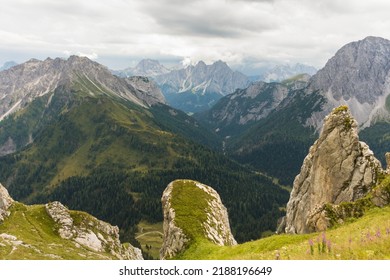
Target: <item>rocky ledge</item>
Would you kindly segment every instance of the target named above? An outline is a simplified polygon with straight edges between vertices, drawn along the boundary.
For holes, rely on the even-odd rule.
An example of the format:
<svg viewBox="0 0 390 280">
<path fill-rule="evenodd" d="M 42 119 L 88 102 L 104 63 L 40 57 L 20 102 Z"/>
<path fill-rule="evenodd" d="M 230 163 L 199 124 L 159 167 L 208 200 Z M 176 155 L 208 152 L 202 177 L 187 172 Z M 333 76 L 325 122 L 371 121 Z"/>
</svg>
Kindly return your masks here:
<svg viewBox="0 0 390 280">
<path fill-rule="evenodd" d="M 97 219 L 91 216 L 85 216 L 76 223 L 70 214 L 69 210 L 59 202 L 52 202 L 45 205 L 46 211 L 58 226 L 58 234 L 63 238 L 72 240 L 78 244 L 87 247 L 92 250 L 98 252 L 108 252 L 119 259 L 130 259 L 139 260 L 143 259 L 141 250 L 130 245 L 125 247 L 119 240 L 119 228 Z"/>
<path fill-rule="evenodd" d="M 11 259 L 17 259 L 21 258 L 26 259 L 65 259 L 71 256 L 78 259 L 112 259 L 143 260 L 142 254 L 140 249 L 136 248 L 129 244 L 121 244 L 119 237 L 119 228 L 102 221 L 84 212 L 76 211 L 71 211 L 59 202 L 52 202 L 45 205 L 34 205 L 28 206 L 14 201 L 9 194 L 6 188 L 0 184 L 0 249 L 0 258 Z M 17 230 L 15 231 L 15 224 L 17 224 Z"/>
</svg>

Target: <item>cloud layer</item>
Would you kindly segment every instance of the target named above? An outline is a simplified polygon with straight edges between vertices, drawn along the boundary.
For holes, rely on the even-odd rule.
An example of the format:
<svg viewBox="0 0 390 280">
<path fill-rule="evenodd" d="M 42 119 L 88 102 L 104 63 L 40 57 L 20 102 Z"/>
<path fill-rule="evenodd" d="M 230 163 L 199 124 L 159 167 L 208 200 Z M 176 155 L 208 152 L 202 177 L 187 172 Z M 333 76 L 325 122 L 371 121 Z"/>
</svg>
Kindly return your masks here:
<svg viewBox="0 0 390 280">
<path fill-rule="evenodd" d="M 191 0 L 187 1 L 173 0 L 150 1 L 144 0 L 71 0 L 63 1 L 41 0 L 0 0 L 0 64 L 10 59 L 19 60 L 35 57 L 41 58 L 45 56 L 63 56 L 70 53 L 89 54 L 96 58 L 101 59 L 114 68 L 126 67 L 138 59 L 147 57 L 179 62 L 185 60 L 196 61 L 201 59 L 210 62 L 220 59 L 227 61 L 230 65 L 243 68 L 255 67 L 266 62 L 287 63 L 301 62 L 320 67 L 342 46 L 351 41 L 358 40 L 370 35 L 390 38 L 390 1 L 382 0 L 360 1 L 319 0 L 315 1 L 305 0 Z"/>
</svg>

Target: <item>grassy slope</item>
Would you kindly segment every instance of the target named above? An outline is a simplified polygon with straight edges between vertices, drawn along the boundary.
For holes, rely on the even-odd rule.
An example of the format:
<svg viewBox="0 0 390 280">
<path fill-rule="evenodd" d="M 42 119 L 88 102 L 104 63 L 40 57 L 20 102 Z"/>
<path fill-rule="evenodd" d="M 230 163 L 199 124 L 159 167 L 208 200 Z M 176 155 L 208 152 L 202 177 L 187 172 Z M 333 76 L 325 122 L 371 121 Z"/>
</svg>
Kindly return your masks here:
<svg viewBox="0 0 390 280">
<path fill-rule="evenodd" d="M 114 257 L 107 253 L 97 253 L 89 249 L 82 246 L 76 246 L 74 241 L 62 239 L 55 230 L 55 223 L 47 214 L 43 205 L 37 205 L 29 206 L 20 203 L 16 203 L 10 208 L 11 214 L 0 226 L 0 235 L 5 234 L 14 236 L 18 239 L 14 243 L 0 236 L 0 259 L 14 259 L 18 260 L 29 259 L 105 259 L 110 259 Z M 76 211 L 69 211 L 76 222 L 78 217 L 91 217 L 88 214 Z M 23 243 L 19 244 L 21 240 Z"/>
<path fill-rule="evenodd" d="M 315 259 L 348 259 L 390 259 L 390 207 L 376 208 L 370 210 L 361 218 L 323 233 L 317 233 L 301 235 L 277 235 L 251 242 L 249 242 L 235 246 L 229 246 L 221 247 L 207 242 L 197 243 L 178 257 L 182 259 L 284 259 L 299 260 L 306 259 L 310 260 Z M 322 241 L 325 236 L 325 242 Z M 310 246 L 311 241 L 313 245 Z"/>
</svg>

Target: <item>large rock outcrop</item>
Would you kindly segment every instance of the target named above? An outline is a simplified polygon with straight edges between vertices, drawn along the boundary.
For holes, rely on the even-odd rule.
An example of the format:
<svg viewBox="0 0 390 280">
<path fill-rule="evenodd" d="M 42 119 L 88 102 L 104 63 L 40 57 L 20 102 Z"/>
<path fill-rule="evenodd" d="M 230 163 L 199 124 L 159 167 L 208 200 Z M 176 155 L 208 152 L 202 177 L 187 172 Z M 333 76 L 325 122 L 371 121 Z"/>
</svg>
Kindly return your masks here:
<svg viewBox="0 0 390 280">
<path fill-rule="evenodd" d="M 303 163 L 300 174 L 295 178 L 290 199 L 287 205 L 286 228 L 286 233 L 303 233 L 324 230 L 328 227 L 328 219 L 321 210 L 325 204 L 339 204 L 343 202 L 351 202 L 363 197 L 376 183 L 378 172 L 382 172 L 380 163 L 374 156 L 367 144 L 359 141 L 357 130 L 357 123 L 346 106 L 340 106 L 332 111 L 325 119 L 323 128 L 319 138 L 310 149 Z"/>
<path fill-rule="evenodd" d="M 72 240 L 77 243 L 90 249 L 97 252 L 108 252 L 119 259 L 124 259 L 141 260 L 143 259 L 141 250 L 130 245 L 124 246 L 119 239 L 119 228 L 97 219 L 86 214 L 77 224 L 71 216 L 69 210 L 58 201 L 46 204 L 45 207 L 47 213 L 54 221 L 57 225 L 57 231 L 61 238 Z"/>
<path fill-rule="evenodd" d="M 8 210 L 14 201 L 13 200 L 10 196 L 6 188 L 5 189 L 1 183 L 0 184 L 0 222 L 4 220 L 5 218 L 9 216 L 10 212 Z"/>
<path fill-rule="evenodd" d="M 162 198 L 162 202 L 164 218 L 164 239 L 162 248 L 160 252 L 160 258 L 165 259 L 173 257 L 183 251 L 194 242 L 201 240 L 207 240 L 213 243 L 221 246 L 226 245 L 233 245 L 237 244 L 231 232 L 226 208 L 222 203 L 218 194 L 213 188 L 198 182 L 190 180 L 177 180 L 170 183 L 163 193 Z"/>
<path fill-rule="evenodd" d="M 20 259 L 20 255 L 25 259 L 114 259 L 141 260 L 143 259 L 141 250 L 129 244 L 121 244 L 119 237 L 119 228 L 102 221 L 84 212 L 76 211 L 71 211 L 59 202 L 51 202 L 45 205 L 26 205 L 14 201 L 8 193 L 7 189 L 0 184 L 0 247 L 4 248 L 0 252 L 0 259 Z"/>
</svg>

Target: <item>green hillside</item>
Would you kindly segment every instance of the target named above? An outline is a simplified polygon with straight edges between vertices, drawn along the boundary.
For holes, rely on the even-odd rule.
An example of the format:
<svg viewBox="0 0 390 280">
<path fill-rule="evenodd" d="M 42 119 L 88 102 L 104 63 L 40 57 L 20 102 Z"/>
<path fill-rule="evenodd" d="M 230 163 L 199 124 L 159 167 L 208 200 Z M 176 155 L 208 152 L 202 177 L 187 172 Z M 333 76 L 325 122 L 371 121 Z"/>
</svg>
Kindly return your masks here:
<svg viewBox="0 0 390 280">
<path fill-rule="evenodd" d="M 300 168 L 309 148 L 316 141 L 317 136 L 313 128 L 304 126 L 301 122 L 311 116 L 312 112 L 320 110 L 324 98 L 316 92 L 309 95 L 305 94 L 304 90 L 292 91 L 282 104 L 281 109 L 273 111 L 267 118 L 261 120 L 241 134 L 227 142 L 227 151 L 230 156 L 243 164 L 247 164 L 254 168 L 271 176 L 278 178 L 282 184 L 291 185 L 295 177 L 299 172 Z"/>
<path fill-rule="evenodd" d="M 53 259 L 90 259 L 94 260 L 101 259 L 115 259 L 117 258 L 108 252 L 97 252 L 85 246 L 81 246 L 74 241 L 61 238 L 56 229 L 57 226 L 53 220 L 47 213 L 44 205 L 33 205 L 29 206 L 16 202 L 10 208 L 11 215 L 0 224 L 0 259 L 14 260 Z M 70 211 L 70 214 L 74 220 L 84 224 L 93 223 L 96 219 L 88 214 L 80 211 Z"/>
<path fill-rule="evenodd" d="M 360 140 L 366 142 L 370 147 L 370 148 L 381 162 L 384 167 L 386 167 L 385 154 L 390 151 L 390 123 L 386 122 L 378 122 L 373 125 L 369 127 L 362 130 L 359 134 Z"/>
</svg>

